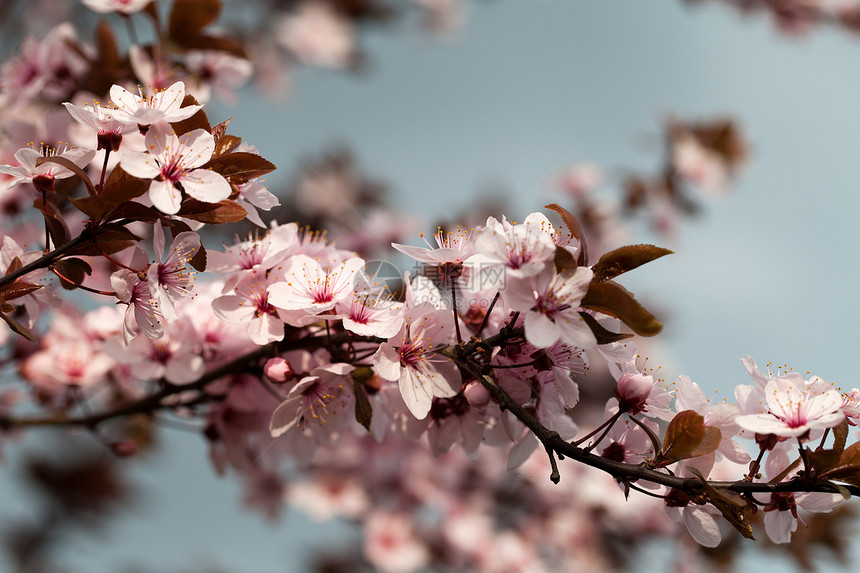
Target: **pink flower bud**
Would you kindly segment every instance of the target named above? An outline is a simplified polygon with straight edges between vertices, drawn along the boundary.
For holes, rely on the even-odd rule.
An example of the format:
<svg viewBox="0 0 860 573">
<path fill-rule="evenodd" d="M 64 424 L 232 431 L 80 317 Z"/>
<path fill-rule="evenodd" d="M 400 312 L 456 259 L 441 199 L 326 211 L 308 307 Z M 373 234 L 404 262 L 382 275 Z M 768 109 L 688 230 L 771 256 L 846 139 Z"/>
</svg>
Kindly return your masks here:
<svg viewBox="0 0 860 573">
<path fill-rule="evenodd" d="M 264 368 L 264 374 L 271 380 L 275 382 L 285 382 L 293 377 L 294 373 L 289 362 L 282 358 L 278 357 L 267 360 Z"/>
<path fill-rule="evenodd" d="M 464 392 L 466 399 L 471 406 L 478 407 L 485 407 L 489 402 L 491 397 L 489 392 L 481 383 L 473 381 L 466 385 Z"/>
<path fill-rule="evenodd" d="M 653 377 L 649 375 L 644 375 L 640 373 L 631 373 L 625 372 L 620 375 L 617 382 L 617 386 L 614 393 L 619 402 L 619 411 L 635 414 L 645 410 L 646 402 L 654 386 Z"/>
</svg>

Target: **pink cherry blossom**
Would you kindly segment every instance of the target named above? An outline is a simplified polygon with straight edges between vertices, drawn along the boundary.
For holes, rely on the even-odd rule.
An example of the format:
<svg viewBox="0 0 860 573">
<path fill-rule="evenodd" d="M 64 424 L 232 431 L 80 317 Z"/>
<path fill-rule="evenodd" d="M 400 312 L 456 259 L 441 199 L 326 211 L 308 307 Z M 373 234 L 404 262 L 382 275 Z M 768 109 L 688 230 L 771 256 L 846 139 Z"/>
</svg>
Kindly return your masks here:
<svg viewBox="0 0 860 573">
<path fill-rule="evenodd" d="M 153 1 L 151 0 L 81 0 L 87 7 L 96 12 L 103 13 L 118 12 L 125 15 L 133 14 L 140 11 Z"/>
<path fill-rule="evenodd" d="M 799 519 L 798 508 L 813 513 L 826 513 L 831 511 L 844 501 L 842 495 L 835 493 L 816 492 L 798 493 L 783 492 L 770 494 L 756 494 L 756 498 L 763 503 L 765 532 L 772 542 L 779 544 L 790 543 L 792 534 L 797 530 Z M 781 444 L 770 452 L 765 463 L 765 474 L 768 479 L 772 479 L 782 473 L 791 463 L 786 446 Z M 791 472 L 783 479 L 787 480 L 793 478 L 796 472 Z"/>
<path fill-rule="evenodd" d="M 133 125 L 151 125 L 159 123 L 169 123 L 181 121 L 189 118 L 203 107 L 199 105 L 182 106 L 186 93 L 184 83 L 180 81 L 175 83 L 166 89 L 155 93 L 147 98 L 142 95 L 135 95 L 118 85 L 112 86 L 110 90 L 111 99 L 117 109 L 110 112 L 111 117 L 126 124 Z"/>
<path fill-rule="evenodd" d="M 336 314 L 331 316 L 342 320 L 344 328 L 359 335 L 386 338 L 393 336 L 401 329 L 404 318 L 404 305 L 396 302 L 380 293 L 376 295 L 368 294 L 355 294 L 350 302 L 342 301 L 338 302 L 335 308 Z"/>
<path fill-rule="evenodd" d="M 787 437 L 802 437 L 811 430 L 831 428 L 844 419 L 845 415 L 842 411 L 842 396 L 829 384 L 819 379 L 810 384 L 786 378 L 771 378 L 765 387 L 764 392 L 765 403 L 760 413 L 737 416 L 736 423 L 742 428 L 762 435 L 771 434 Z"/>
<path fill-rule="evenodd" d="M 187 316 L 165 326 L 165 333 L 159 338 L 135 337 L 127 347 L 117 339 L 111 339 L 104 347 L 110 356 L 119 363 L 128 365 L 132 375 L 141 380 L 156 380 L 163 378 L 174 384 L 186 384 L 194 381 L 203 374 L 205 367 L 204 359 L 198 354 L 199 342 L 196 332 Z"/>
<path fill-rule="evenodd" d="M 268 270 L 279 264 L 288 256 L 297 253 L 299 247 L 298 240 L 298 227 L 296 223 L 290 223 L 285 225 L 275 226 L 261 237 L 255 232 L 243 241 L 237 236 L 233 245 L 225 246 L 225 252 L 209 250 L 207 270 L 218 273 L 232 273 L 225 282 L 224 287 L 225 293 L 233 289 L 236 283 L 250 270 Z"/>
<path fill-rule="evenodd" d="M 20 166 L 0 165 L 0 172 L 14 177 L 7 185 L 12 186 L 27 182 L 33 182 L 37 189 L 42 189 L 42 185 L 49 189 L 53 189 L 53 181 L 57 179 L 64 179 L 74 176 L 73 172 L 57 163 L 46 162 L 38 166 L 36 161 L 43 157 L 61 157 L 69 160 L 80 168 L 86 167 L 92 160 L 95 155 L 95 151 L 75 148 L 65 150 L 59 153 L 54 148 L 43 146 L 40 152 L 28 147 L 19 149 L 14 155 Z"/>
<path fill-rule="evenodd" d="M 428 564 L 430 560 L 430 554 L 428 549 L 417 535 L 413 528 L 413 521 L 405 514 L 383 511 L 376 511 L 365 519 L 365 537 L 363 549 L 365 558 L 379 570 L 383 573 L 408 573 L 419 570 Z"/>
<path fill-rule="evenodd" d="M 236 284 L 232 294 L 225 295 L 215 299 L 212 303 L 212 309 L 217 316 L 228 323 L 239 324 L 247 324 L 249 337 L 255 344 L 262 345 L 275 341 L 282 340 L 284 335 L 284 323 L 278 315 L 277 310 L 270 300 L 270 292 L 277 275 L 254 271 L 249 273 Z"/>
<path fill-rule="evenodd" d="M 482 280 L 481 285 L 485 287 L 489 286 L 504 287 L 503 281 L 520 279 L 536 275 L 542 271 L 547 264 L 552 264 L 555 254 L 556 246 L 553 237 L 555 230 L 547 218 L 542 213 L 531 213 L 522 224 L 512 224 L 504 219 L 501 223 L 491 217 L 475 239 L 475 248 L 479 253 L 468 258 L 466 263 L 481 273 Z"/>
<path fill-rule="evenodd" d="M 287 397 L 274 411 L 270 424 L 271 435 L 276 438 L 287 432 L 308 430 L 319 443 L 331 441 L 344 426 L 354 418 L 352 381 L 349 375 L 355 367 L 344 363 L 336 363 L 313 369 L 311 375 L 303 378 L 291 389 Z"/>
<path fill-rule="evenodd" d="M 436 265 L 462 263 L 477 252 L 471 230 L 466 231 L 457 226 L 457 231 L 444 232 L 441 228 L 433 235 L 438 247 L 434 247 L 425 239 L 428 247 L 417 247 L 392 243 L 392 247 L 420 262 Z M 420 237 L 424 238 L 423 232 Z"/>
<path fill-rule="evenodd" d="M 232 191 L 230 185 L 222 175 L 207 169 L 201 169 L 210 159 L 214 150 L 214 137 L 202 128 L 177 136 L 167 124 L 157 124 L 148 130 L 145 137 L 148 154 L 130 151 L 123 154 L 120 163 L 123 170 L 136 177 L 152 180 L 149 189 L 149 196 L 154 206 L 166 214 L 174 214 L 179 211 L 182 200 L 182 191 L 202 202 L 217 203 L 229 197 Z"/>
<path fill-rule="evenodd" d="M 429 413 L 433 397 L 452 397 L 459 391 L 461 379 L 457 367 L 448 358 L 435 354 L 434 349 L 437 345 L 452 343 L 453 325 L 452 313 L 432 309 L 408 315 L 405 323 L 399 333 L 381 345 L 372 360 L 377 373 L 384 379 L 398 382 L 403 399 L 410 412 L 418 419 L 424 419 Z"/>
<path fill-rule="evenodd" d="M 123 338 L 127 346 L 136 335 L 135 325 L 149 338 L 160 338 L 165 333 L 162 322 L 163 318 L 152 295 L 148 282 L 142 278 L 142 271 L 136 272 L 129 269 L 122 269 L 113 273 L 110 278 L 112 286 L 119 300 L 128 305 L 123 323 Z M 142 267 L 146 264 L 146 255 L 140 248 L 136 247 L 132 259 L 131 268 Z"/>
<path fill-rule="evenodd" d="M 300 60 L 308 64 L 334 68 L 345 68 L 350 64 L 355 52 L 355 41 L 353 28 L 349 21 L 329 3 L 315 0 L 307 0 L 299 5 L 295 13 L 288 16 L 278 23 L 275 32 L 278 41 L 295 55 Z"/>
<path fill-rule="evenodd" d="M 60 340 L 33 354 L 22 365 L 22 373 L 29 381 L 42 390 L 50 392 L 60 392 L 71 386 L 86 388 L 100 382 L 114 366 L 114 362 L 91 341 L 84 339 Z"/>
<path fill-rule="evenodd" d="M 188 270 L 187 265 L 200 248 L 200 238 L 196 233 L 188 231 L 177 234 L 168 251 L 167 257 L 162 261 L 165 244 L 165 238 L 161 224 L 157 223 L 154 227 L 153 235 L 154 249 L 158 260 L 150 265 L 147 274 L 149 286 L 152 296 L 157 302 L 160 311 L 166 320 L 171 321 L 177 317 L 174 303 L 187 295 L 193 287 L 194 272 Z"/>
<path fill-rule="evenodd" d="M 264 185 L 256 181 L 251 181 L 238 187 L 239 194 L 236 198 L 236 202 L 246 211 L 248 220 L 260 227 L 266 227 L 257 210 L 268 211 L 280 204 L 279 199 Z"/>
<path fill-rule="evenodd" d="M 336 267 L 324 266 L 318 261 L 306 255 L 296 255 L 291 258 L 283 272 L 283 279 L 271 285 L 269 289 L 269 301 L 276 307 L 290 312 L 287 321 L 292 323 L 306 316 L 312 316 L 334 308 L 337 303 L 353 296 L 353 287 L 357 272 L 364 266 L 364 260 L 358 257 L 351 257 Z"/>
<path fill-rule="evenodd" d="M 526 339 L 537 348 L 547 348 L 560 340 L 569 345 L 588 350 L 596 345 L 596 339 L 579 313 L 579 305 L 587 290 L 593 276 L 591 269 L 586 267 L 579 267 L 572 273 L 568 271 L 557 273 L 551 265 L 537 275 L 521 281 L 514 281 L 505 292 L 506 301 L 515 310 L 525 313 L 525 327 Z"/>
<path fill-rule="evenodd" d="M 186 54 L 188 70 L 197 77 L 195 93 L 199 101 L 204 102 L 209 100 L 211 90 L 222 100 L 233 105 L 237 102 L 235 90 L 246 84 L 253 74 L 254 66 L 248 59 L 235 56 L 219 50 L 192 50 Z"/>
<path fill-rule="evenodd" d="M 79 123 L 91 129 L 97 133 L 97 150 L 108 149 L 116 152 L 120 147 L 122 137 L 127 125 L 115 119 L 109 114 L 113 111 L 98 104 L 79 106 L 65 101 L 64 105 L 71 116 Z"/>
</svg>

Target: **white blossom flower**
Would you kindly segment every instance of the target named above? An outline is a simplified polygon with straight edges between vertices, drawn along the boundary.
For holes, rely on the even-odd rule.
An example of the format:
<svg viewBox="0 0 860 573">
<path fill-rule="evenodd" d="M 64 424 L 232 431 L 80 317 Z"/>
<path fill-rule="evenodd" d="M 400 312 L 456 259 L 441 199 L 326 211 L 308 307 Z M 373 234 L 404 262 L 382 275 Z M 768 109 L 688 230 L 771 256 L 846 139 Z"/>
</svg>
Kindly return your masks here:
<svg viewBox="0 0 860 573">
<path fill-rule="evenodd" d="M 175 83 L 166 89 L 158 92 L 148 97 L 141 95 L 135 95 L 118 85 L 112 85 L 110 92 L 111 100 L 117 108 L 109 113 L 113 118 L 124 123 L 132 125 L 150 125 L 160 123 L 169 123 L 181 121 L 189 118 L 203 107 L 199 105 L 182 106 L 186 93 L 184 82 Z"/>
<path fill-rule="evenodd" d="M 208 203 L 217 203 L 229 197 L 231 193 L 231 186 L 223 176 L 213 171 L 200 168 L 211 159 L 214 148 L 214 136 L 202 129 L 196 129 L 178 137 L 166 124 L 157 124 L 148 130 L 145 136 L 148 153 L 130 152 L 123 154 L 120 163 L 122 168 L 131 175 L 145 179 L 152 179 L 149 189 L 149 196 L 154 206 L 166 214 L 175 214 L 179 211 L 182 200 L 182 191 L 200 201 Z"/>
</svg>

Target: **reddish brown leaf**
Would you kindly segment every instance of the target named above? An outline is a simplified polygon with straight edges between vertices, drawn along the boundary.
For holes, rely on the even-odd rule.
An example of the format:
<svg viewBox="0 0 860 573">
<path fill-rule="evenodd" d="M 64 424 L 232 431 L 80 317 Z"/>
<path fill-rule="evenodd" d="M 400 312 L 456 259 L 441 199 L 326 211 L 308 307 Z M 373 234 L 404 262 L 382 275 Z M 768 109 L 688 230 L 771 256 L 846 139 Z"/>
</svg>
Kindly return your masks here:
<svg viewBox="0 0 860 573">
<path fill-rule="evenodd" d="M 119 252 L 133 245 L 141 239 L 123 226 L 114 223 L 102 226 L 99 230 L 94 242 L 89 242 L 81 245 L 69 251 L 68 255 L 89 256 L 101 256 L 105 253 L 112 254 Z"/>
<path fill-rule="evenodd" d="M 188 37 L 199 35 L 203 28 L 217 20 L 221 11 L 221 0 L 174 0 L 169 18 L 168 33 L 170 38 L 179 44 L 185 46 L 185 41 Z"/>
<path fill-rule="evenodd" d="M 649 312 L 637 302 L 632 293 L 614 281 L 609 280 L 604 282 L 590 283 L 588 291 L 580 303 L 580 307 L 600 312 L 619 319 L 636 333 L 642 336 L 654 336 L 662 330 L 662 324 Z"/>
<path fill-rule="evenodd" d="M 575 270 L 578 266 L 577 262 L 569 251 L 563 247 L 557 246 L 555 251 L 554 262 L 556 270 L 560 272 L 564 270 Z"/>
<path fill-rule="evenodd" d="M 92 269 L 90 265 L 82 259 L 74 258 L 68 258 L 56 262 L 54 266 L 61 276 L 61 286 L 70 290 L 81 284 L 86 276 L 92 275 Z"/>
<path fill-rule="evenodd" d="M 844 450 L 838 461 L 833 469 L 822 473 L 819 477 L 826 479 L 832 479 L 854 484 L 860 484 L 860 442 L 856 442 Z"/>
<path fill-rule="evenodd" d="M 98 196 L 87 196 L 80 198 L 70 198 L 71 201 L 76 208 L 93 220 L 99 218 L 107 212 L 109 208 Z"/>
<path fill-rule="evenodd" d="M 372 416 L 372 408 L 365 389 L 364 381 L 372 377 L 373 373 L 368 367 L 358 367 L 352 372 L 355 401 L 355 418 L 369 433 Z"/>
<path fill-rule="evenodd" d="M 203 168 L 209 168 L 219 173 L 236 185 L 240 185 L 246 183 L 252 179 L 262 176 L 275 170 L 276 166 L 258 155 L 246 152 L 236 152 L 214 157 Z"/>
<path fill-rule="evenodd" d="M 718 449 L 722 439 L 720 428 L 705 426 L 704 429 L 704 436 L 701 443 L 691 452 L 689 457 L 697 457 L 711 453 Z"/>
<path fill-rule="evenodd" d="M 216 151 L 217 149 L 217 145 L 226 133 L 226 129 L 233 118 L 232 117 L 213 126 L 211 132 L 214 138 L 216 145 Z"/>
<path fill-rule="evenodd" d="M 239 221 L 245 218 L 247 214 L 245 210 L 235 201 L 225 200 L 218 203 L 206 203 L 198 201 L 194 199 L 187 199 L 182 205 L 177 215 L 208 224 L 219 224 Z"/>
<path fill-rule="evenodd" d="M 6 274 L 9 274 L 18 270 L 22 268 L 23 264 L 19 257 L 15 256 L 10 263 L 6 271 Z"/>
<path fill-rule="evenodd" d="M 579 256 L 577 261 L 578 265 L 583 266 L 588 265 L 588 258 L 587 247 L 583 230 L 581 225 L 575 216 L 557 204 L 553 203 L 545 206 L 545 208 L 553 210 L 557 212 L 561 217 L 567 227 L 570 234 L 579 241 L 581 248 Z"/>
<path fill-rule="evenodd" d="M 151 181 L 134 177 L 123 171 L 121 167 L 117 166 L 113 170 L 105 183 L 104 188 L 99 196 L 102 201 L 111 208 L 116 207 L 125 203 L 144 194 L 149 188 Z"/>
<path fill-rule="evenodd" d="M 603 282 L 665 255 L 673 253 L 670 250 L 652 245 L 642 244 L 621 247 L 604 254 L 592 267 L 594 274 L 593 282 Z"/>
<path fill-rule="evenodd" d="M 249 59 L 249 55 L 243 44 L 237 40 L 232 38 L 220 36 L 201 35 L 190 35 L 182 39 L 182 45 L 189 49 L 222 51 L 243 59 Z"/>
<path fill-rule="evenodd" d="M 706 437 L 706 433 L 703 416 L 692 410 L 686 410 L 679 413 L 669 422 L 663 444 L 663 450 L 658 456 L 656 462 L 660 465 L 667 465 L 683 459 L 694 457 L 694 453 L 699 449 Z"/>
<path fill-rule="evenodd" d="M 71 237 L 69 229 L 62 216 L 55 216 L 49 214 L 44 217 L 47 225 L 49 234 L 54 245 L 56 247 L 63 245 L 70 240 Z"/>
<path fill-rule="evenodd" d="M 43 287 L 44 285 L 40 284 L 21 282 L 12 282 L 0 287 L 0 299 L 6 301 L 13 300 L 31 293 Z"/>
<path fill-rule="evenodd" d="M 241 138 L 231 135 L 223 135 L 216 143 L 213 157 L 218 157 L 233 152 L 241 142 Z"/>
<path fill-rule="evenodd" d="M 16 333 L 33 342 L 37 342 L 37 340 L 33 334 L 25 327 L 19 323 L 13 318 L 9 316 L 5 313 L 0 312 L 0 317 L 8 324 L 12 331 Z"/>
<path fill-rule="evenodd" d="M 198 250 L 189 262 L 192 267 L 199 272 L 203 272 L 206 270 L 207 262 L 207 253 L 202 244 Z"/>
<path fill-rule="evenodd" d="M 120 58 L 116 41 L 111 28 L 105 20 L 100 20 L 95 30 L 95 44 L 100 64 L 104 67 L 113 68 L 119 66 Z"/>
<path fill-rule="evenodd" d="M 105 219 L 109 221 L 115 221 L 121 219 L 126 219 L 140 221 L 155 221 L 163 218 L 163 215 L 154 208 L 146 206 L 140 203 L 129 201 L 120 205 L 111 211 Z"/>
<path fill-rule="evenodd" d="M 180 121 L 171 123 L 171 126 L 178 137 L 196 129 L 203 129 L 211 134 L 211 125 L 203 109 L 201 109 L 190 118 Z M 192 95 L 186 94 L 181 107 L 187 107 L 193 105 L 200 105 Z"/>
</svg>

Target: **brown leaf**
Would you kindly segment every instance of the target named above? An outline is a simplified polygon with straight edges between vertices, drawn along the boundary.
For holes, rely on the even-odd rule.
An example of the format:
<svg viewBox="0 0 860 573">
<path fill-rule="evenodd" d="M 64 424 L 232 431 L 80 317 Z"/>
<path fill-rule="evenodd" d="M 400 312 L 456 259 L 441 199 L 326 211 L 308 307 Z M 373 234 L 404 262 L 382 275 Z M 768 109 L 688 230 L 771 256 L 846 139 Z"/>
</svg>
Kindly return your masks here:
<svg viewBox="0 0 860 573">
<path fill-rule="evenodd" d="M 355 400 L 355 418 L 369 433 L 372 417 L 372 408 L 364 387 L 364 382 L 362 381 L 363 371 L 366 367 L 358 367 L 353 373 L 353 381 Z"/>
<path fill-rule="evenodd" d="M 175 0 L 170 13 L 168 28 L 168 36 L 180 45 L 185 46 L 185 41 L 188 37 L 200 35 L 203 28 L 216 21 L 220 15 L 221 9 L 221 0 Z"/>
<path fill-rule="evenodd" d="M 581 307 L 600 312 L 619 319 L 636 333 L 642 336 L 654 336 L 662 330 L 662 324 L 649 312 L 636 301 L 632 293 L 614 281 L 609 280 L 604 282 L 591 282 L 588 291 L 580 303 Z"/>
<path fill-rule="evenodd" d="M 6 271 L 6 274 L 9 274 L 18 270 L 23 267 L 23 263 L 19 257 L 15 256 L 10 263 Z"/>
<path fill-rule="evenodd" d="M 204 167 L 216 171 L 236 185 L 241 185 L 253 179 L 274 171 L 276 166 L 258 155 L 246 152 L 236 152 L 212 158 Z"/>
<path fill-rule="evenodd" d="M 856 442 L 843 451 L 834 468 L 822 473 L 819 477 L 823 479 L 832 479 L 850 483 L 856 485 L 860 485 L 860 442 Z"/>
<path fill-rule="evenodd" d="M 13 300 L 31 293 L 43 287 L 43 284 L 20 282 L 16 281 L 11 283 L 8 283 L 0 287 L 0 299 L 6 301 Z"/>
<path fill-rule="evenodd" d="M 693 457 L 699 446 L 703 444 L 706 434 L 703 417 L 693 410 L 686 410 L 677 414 L 668 424 L 663 444 L 663 450 L 657 457 L 657 465 L 667 465 L 683 459 Z"/>
<path fill-rule="evenodd" d="M 213 126 L 211 132 L 214 138 L 216 145 L 216 155 L 217 153 L 217 145 L 226 133 L 226 129 L 233 118 L 232 117 Z"/>
<path fill-rule="evenodd" d="M 704 436 L 701 443 L 691 452 L 689 457 L 697 457 L 711 453 L 718 449 L 722 439 L 720 428 L 705 426 L 704 429 Z"/>
<path fill-rule="evenodd" d="M 154 208 L 146 206 L 140 203 L 128 201 L 111 210 L 105 220 L 114 221 L 121 219 L 128 219 L 136 221 L 155 221 L 163 218 L 163 215 Z"/>
<path fill-rule="evenodd" d="M 202 108 L 189 118 L 181 121 L 170 123 L 177 137 L 197 129 L 203 129 L 211 134 L 211 125 Z M 186 94 L 182 103 L 181 107 L 187 107 L 193 105 L 199 105 L 198 101 L 191 94 Z"/>
<path fill-rule="evenodd" d="M 560 272 L 566 270 L 575 270 L 578 266 L 578 264 L 571 253 L 566 249 L 557 245 L 556 247 L 554 259 L 554 263 L 556 270 Z"/>
<path fill-rule="evenodd" d="M 0 312 L 0 316 L 9 326 L 12 331 L 21 336 L 32 342 L 37 342 L 37 340 L 33 334 L 29 330 L 7 314 Z"/>
<path fill-rule="evenodd" d="M 199 272 L 203 272 L 206 270 L 207 262 L 207 253 L 205 249 L 202 244 L 198 250 L 189 262 L 192 267 Z"/>
<path fill-rule="evenodd" d="M 216 143 L 213 157 L 218 157 L 233 152 L 242 141 L 239 137 L 231 135 L 223 135 Z"/>
<path fill-rule="evenodd" d="M 245 210 L 235 201 L 225 200 L 218 203 L 205 203 L 189 197 L 182 205 L 177 215 L 208 224 L 219 224 L 239 221 L 245 218 L 247 214 Z"/>
<path fill-rule="evenodd" d="M 120 62 L 120 58 L 115 37 L 109 24 L 104 20 L 100 20 L 95 30 L 95 44 L 99 62 L 103 67 L 112 68 L 117 67 Z"/>
<path fill-rule="evenodd" d="M 134 177 L 125 172 L 121 167 L 117 166 L 113 170 L 109 176 L 99 197 L 107 205 L 112 208 L 116 207 L 142 195 L 149 189 L 151 181 Z"/>
<path fill-rule="evenodd" d="M 54 266 L 58 272 L 62 275 L 61 280 L 61 286 L 70 290 L 81 284 L 86 276 L 92 275 L 92 269 L 90 265 L 81 259 L 75 258 L 68 258 L 56 262 Z"/>
<path fill-rule="evenodd" d="M 834 436 L 834 441 L 833 450 L 839 453 L 840 457 L 844 450 L 849 432 L 849 425 L 846 417 L 840 424 L 831 429 Z"/>
<path fill-rule="evenodd" d="M 70 231 L 62 216 L 46 215 L 44 218 L 47 225 L 49 234 L 54 245 L 56 247 L 63 245 L 69 241 L 71 237 Z"/>
<path fill-rule="evenodd" d="M 588 255 L 584 232 L 581 225 L 575 216 L 557 204 L 553 203 L 545 206 L 545 208 L 553 210 L 557 212 L 561 217 L 567 227 L 570 234 L 579 241 L 581 248 L 577 263 L 581 266 L 588 265 Z"/>
<path fill-rule="evenodd" d="M 623 246 L 604 254 L 592 267 L 594 274 L 593 282 L 603 282 L 665 255 L 672 254 L 671 250 L 646 244 Z"/>
<path fill-rule="evenodd" d="M 109 208 L 98 196 L 87 196 L 80 198 L 70 198 L 73 205 L 79 210 L 93 220 L 99 218 L 107 212 Z"/>
<path fill-rule="evenodd" d="M 183 46 L 189 49 L 222 51 L 243 59 L 249 59 L 249 55 L 243 44 L 237 40 L 232 38 L 221 36 L 201 35 L 187 35 L 182 41 Z"/>
<path fill-rule="evenodd" d="M 133 245 L 142 239 L 134 234 L 123 226 L 115 223 L 111 223 L 101 227 L 94 241 L 83 244 L 73 249 L 67 253 L 68 255 L 89 256 L 103 256 L 104 253 L 109 254 L 113 254 L 121 251 Z"/>
</svg>

